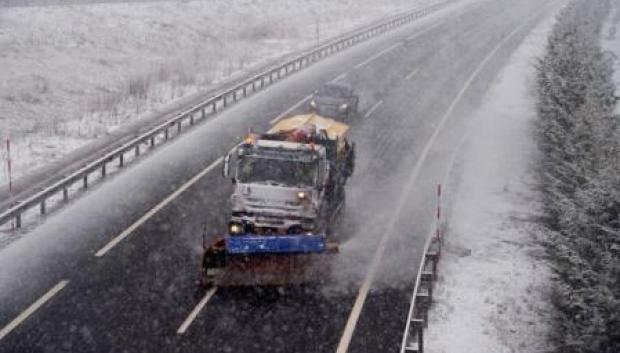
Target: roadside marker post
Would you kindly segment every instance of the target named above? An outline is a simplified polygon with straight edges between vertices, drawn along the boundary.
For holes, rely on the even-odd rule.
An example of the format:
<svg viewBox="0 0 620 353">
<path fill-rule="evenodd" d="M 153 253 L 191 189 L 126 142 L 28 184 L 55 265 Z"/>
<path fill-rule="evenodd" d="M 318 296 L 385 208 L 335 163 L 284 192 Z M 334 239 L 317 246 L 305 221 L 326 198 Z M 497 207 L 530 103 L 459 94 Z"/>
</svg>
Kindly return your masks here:
<svg viewBox="0 0 620 353">
<path fill-rule="evenodd" d="M 441 205 L 442 189 L 442 185 L 440 182 L 437 186 L 437 203 L 436 224 L 436 237 L 439 241 L 443 240 L 441 238 Z"/>
<path fill-rule="evenodd" d="M 8 181 L 9 197 L 11 208 L 13 205 L 13 195 L 12 174 L 11 156 L 10 143 L 10 138 L 6 138 L 6 142 L 7 158 L 6 156 L 7 163 Z M 15 230 L 15 221 L 11 219 L 11 230 Z"/>
</svg>

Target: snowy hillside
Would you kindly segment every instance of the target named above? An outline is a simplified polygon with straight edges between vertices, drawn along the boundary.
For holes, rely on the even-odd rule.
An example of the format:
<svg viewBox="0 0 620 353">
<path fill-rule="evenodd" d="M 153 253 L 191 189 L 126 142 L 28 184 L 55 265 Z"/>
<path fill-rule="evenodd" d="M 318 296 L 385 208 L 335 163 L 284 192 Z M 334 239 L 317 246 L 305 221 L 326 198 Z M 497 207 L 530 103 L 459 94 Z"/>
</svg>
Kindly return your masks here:
<svg viewBox="0 0 620 353">
<path fill-rule="evenodd" d="M 213 88 L 224 79 L 245 72 L 281 56 L 314 45 L 317 41 L 352 29 L 358 26 L 430 1 L 426 0 L 393 0 L 381 2 L 370 0 L 309 0 L 301 6 L 285 0 L 222 0 L 148 2 L 38 7 L 0 8 L 0 138 L 4 141 L 9 137 L 13 143 L 14 176 L 24 175 L 41 164 L 52 161 L 138 117 L 146 117 L 156 109 L 182 97 Z M 0 185 L 8 181 L 4 166 L 0 175 Z"/>
</svg>

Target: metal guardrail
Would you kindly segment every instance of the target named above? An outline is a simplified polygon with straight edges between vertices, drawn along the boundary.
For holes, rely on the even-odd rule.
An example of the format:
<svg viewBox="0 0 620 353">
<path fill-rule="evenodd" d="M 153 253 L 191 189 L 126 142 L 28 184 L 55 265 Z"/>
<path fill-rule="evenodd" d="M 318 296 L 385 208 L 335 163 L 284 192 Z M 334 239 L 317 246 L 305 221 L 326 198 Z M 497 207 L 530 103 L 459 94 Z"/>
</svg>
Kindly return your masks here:
<svg viewBox="0 0 620 353">
<path fill-rule="evenodd" d="M 433 292 L 434 284 L 437 278 L 437 265 L 441 254 L 441 250 L 443 239 L 442 235 L 444 226 L 442 222 L 442 209 L 441 205 L 442 193 L 442 184 L 437 184 L 437 206 L 434 225 L 434 231 L 430 233 L 425 243 L 423 254 L 417 275 L 411 301 L 400 351 L 401 353 L 412 352 L 424 353 L 424 346 L 423 333 L 428 324 L 428 311 L 433 301 Z"/>
<path fill-rule="evenodd" d="M 108 172 L 108 165 L 118 160 L 118 167 L 123 167 L 126 163 L 126 154 L 133 152 L 135 158 L 140 156 L 145 145 L 152 148 L 169 140 L 174 133 L 179 134 L 195 124 L 196 122 L 216 113 L 252 94 L 261 90 L 277 81 L 345 49 L 420 18 L 440 9 L 449 2 L 444 1 L 432 5 L 426 8 L 399 15 L 394 16 L 378 24 L 371 25 L 336 38 L 277 66 L 251 77 L 205 101 L 192 107 L 124 144 L 100 158 L 87 164 L 81 168 L 62 179 L 23 200 L 18 200 L 7 210 L 0 214 L 0 226 L 14 219 L 16 228 L 20 228 L 22 224 L 22 214 L 38 205 L 42 216 L 47 212 L 46 203 L 50 198 L 61 194 L 64 202 L 69 201 L 69 189 L 79 182 L 85 191 L 94 180 L 92 173 L 100 172 L 101 179 L 105 178 Z"/>
<path fill-rule="evenodd" d="M 442 239 L 433 233 L 426 241 L 423 254 L 416 280 L 401 346 L 401 353 L 413 352 L 424 353 L 424 346 L 423 333 L 428 324 L 428 312 L 433 300 L 433 290 L 434 284 L 437 278 L 437 266 L 441 253 Z"/>
</svg>

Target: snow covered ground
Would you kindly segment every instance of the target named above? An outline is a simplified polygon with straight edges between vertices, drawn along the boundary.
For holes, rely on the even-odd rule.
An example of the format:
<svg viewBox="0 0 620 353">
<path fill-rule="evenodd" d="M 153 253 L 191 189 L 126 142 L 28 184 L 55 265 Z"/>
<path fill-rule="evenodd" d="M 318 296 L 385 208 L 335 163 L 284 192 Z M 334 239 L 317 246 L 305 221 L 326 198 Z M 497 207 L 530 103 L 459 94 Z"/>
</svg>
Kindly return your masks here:
<svg viewBox="0 0 620 353">
<path fill-rule="evenodd" d="M 535 105 L 535 58 L 543 54 L 547 36 L 554 22 L 554 17 L 549 17 L 531 33 L 511 58 L 509 63 L 488 93 L 473 123 L 472 132 L 463 149 L 463 155 L 454 174 L 459 176 L 453 182 L 453 200 L 445 242 L 445 252 L 440 264 L 440 273 L 434 305 L 429 314 L 429 327 L 425 338 L 427 351 L 433 353 L 492 352 L 547 352 L 546 334 L 550 321 L 550 269 L 544 258 L 544 249 L 536 240 L 540 233 L 536 218 L 540 216 L 540 196 L 536 190 L 535 166 L 537 154 L 533 131 L 536 118 Z"/>
<path fill-rule="evenodd" d="M 620 87 L 620 33 L 618 33 L 620 22 L 620 4 L 617 2 L 611 2 L 613 7 L 611 15 L 608 21 L 605 25 L 602 32 L 602 43 L 603 49 L 608 51 L 614 61 L 614 81 L 617 87 Z M 616 114 L 620 114 L 620 106 L 618 104 Z M 620 96 L 620 94 L 616 92 L 616 96 Z"/>
<path fill-rule="evenodd" d="M 12 139 L 13 175 L 18 177 L 45 163 L 57 160 L 73 150 L 138 118 L 146 119 L 160 108 L 189 95 L 212 89 L 225 79 L 241 75 L 284 55 L 312 46 L 317 42 L 383 17 L 435 0 L 338 0 L 308 0 L 301 3 L 281 0 L 177 0 L 168 1 L 0 8 L 0 138 L 3 142 L 1 152 L 6 158 L 5 139 Z M 3 164 L 0 170 L 0 185 L 7 182 L 7 172 Z"/>
</svg>

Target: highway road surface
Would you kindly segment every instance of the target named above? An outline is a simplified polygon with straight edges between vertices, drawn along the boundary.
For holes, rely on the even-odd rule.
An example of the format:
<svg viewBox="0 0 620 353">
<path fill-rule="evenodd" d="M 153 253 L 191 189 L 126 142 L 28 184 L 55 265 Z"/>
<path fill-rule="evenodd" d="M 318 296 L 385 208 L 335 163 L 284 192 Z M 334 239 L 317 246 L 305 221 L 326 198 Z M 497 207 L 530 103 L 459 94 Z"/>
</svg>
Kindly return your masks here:
<svg viewBox="0 0 620 353">
<path fill-rule="evenodd" d="M 435 186 L 449 172 L 464 136 L 475 127 L 470 118 L 490 85 L 522 40 L 558 3 L 542 0 L 455 1 L 436 13 L 338 54 L 286 79 L 220 113 L 48 217 L 42 225 L 0 251 L 0 352 L 353 352 L 398 352 L 422 249 L 432 223 L 435 204 Z M 336 231 L 343 244 L 323 284 L 292 288 L 263 288 L 196 290 L 204 229 L 207 241 L 226 230 L 231 182 L 221 177 L 221 157 L 251 128 L 264 132 L 275 119 L 307 109 L 307 96 L 322 83 L 333 80 L 351 83 L 361 96 L 359 117 L 353 122 L 352 137 L 357 146 L 357 168 L 348 186 L 345 218 Z"/>
</svg>

